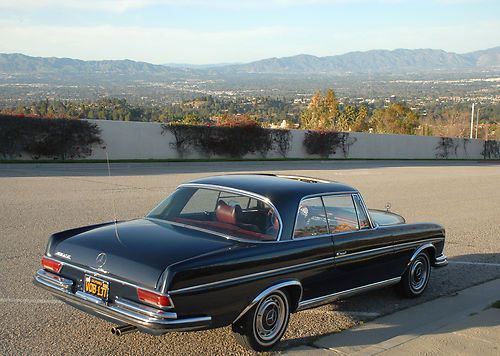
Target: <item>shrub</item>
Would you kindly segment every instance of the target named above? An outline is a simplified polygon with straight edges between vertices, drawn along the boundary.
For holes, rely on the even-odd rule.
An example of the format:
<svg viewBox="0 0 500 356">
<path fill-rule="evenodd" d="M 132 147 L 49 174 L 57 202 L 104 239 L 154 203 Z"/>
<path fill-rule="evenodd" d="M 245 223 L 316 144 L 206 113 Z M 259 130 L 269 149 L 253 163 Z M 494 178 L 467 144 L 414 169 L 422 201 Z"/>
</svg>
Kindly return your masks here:
<svg viewBox="0 0 500 356">
<path fill-rule="evenodd" d="M 455 154 L 455 156 L 457 156 L 457 152 L 458 144 L 456 146 L 453 139 L 452 138 L 444 137 L 440 137 L 440 139 L 437 146 L 436 145 L 436 149 L 438 152 L 436 154 L 436 158 L 439 158 L 448 159 L 452 150 Z"/>
<path fill-rule="evenodd" d="M 483 152 L 482 150 L 481 155 L 483 155 L 484 159 L 500 159 L 500 142 L 495 140 L 486 140 L 485 142 L 484 140 Z"/>
<path fill-rule="evenodd" d="M 38 159 L 44 157 L 55 159 L 69 159 L 85 157 L 92 154 L 92 144 L 102 144 L 100 136 L 100 130 L 97 125 L 82 120 L 52 119 L 24 117 L 20 117 L 5 115 L 0 115 L 0 155 L 5 159 L 13 159 L 22 155 L 22 153 L 27 153 L 34 159 Z"/>
<path fill-rule="evenodd" d="M 240 119 L 237 121 L 233 118 L 224 117 L 219 119 L 217 126 L 202 126 L 175 124 L 166 124 L 162 125 L 162 135 L 165 131 L 169 131 L 174 135 L 175 141 L 171 143 L 178 153 L 180 157 L 184 157 L 192 149 L 208 157 L 214 155 L 240 158 L 248 154 L 252 154 L 258 152 L 264 157 L 275 147 L 284 158 L 289 149 L 290 145 L 289 141 L 291 136 L 288 130 L 274 130 L 262 128 L 256 121 L 246 118 Z"/>
<path fill-rule="evenodd" d="M 349 148 L 356 142 L 356 138 L 349 138 L 350 134 L 346 132 L 337 132 L 329 130 L 316 131 L 310 130 L 305 133 L 303 144 L 308 154 L 315 154 L 325 158 L 327 158 L 331 155 L 335 155 L 340 148 L 344 158 L 348 158 Z"/>
<path fill-rule="evenodd" d="M 286 158 L 290 147 L 291 134 L 290 130 L 282 129 L 272 129 L 271 132 L 273 146 L 277 151 L 283 158 Z"/>
</svg>

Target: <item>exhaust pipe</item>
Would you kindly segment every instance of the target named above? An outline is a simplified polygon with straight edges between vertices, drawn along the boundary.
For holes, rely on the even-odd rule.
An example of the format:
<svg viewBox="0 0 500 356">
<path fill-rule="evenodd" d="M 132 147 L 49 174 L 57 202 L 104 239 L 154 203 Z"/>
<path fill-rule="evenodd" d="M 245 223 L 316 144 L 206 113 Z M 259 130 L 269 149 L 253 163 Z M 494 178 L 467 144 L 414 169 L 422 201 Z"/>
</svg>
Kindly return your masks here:
<svg viewBox="0 0 500 356">
<path fill-rule="evenodd" d="M 121 336 L 132 332 L 137 331 L 137 327 L 132 325 L 121 325 L 123 326 L 118 326 L 114 327 L 111 329 L 111 333 L 117 336 Z"/>
</svg>

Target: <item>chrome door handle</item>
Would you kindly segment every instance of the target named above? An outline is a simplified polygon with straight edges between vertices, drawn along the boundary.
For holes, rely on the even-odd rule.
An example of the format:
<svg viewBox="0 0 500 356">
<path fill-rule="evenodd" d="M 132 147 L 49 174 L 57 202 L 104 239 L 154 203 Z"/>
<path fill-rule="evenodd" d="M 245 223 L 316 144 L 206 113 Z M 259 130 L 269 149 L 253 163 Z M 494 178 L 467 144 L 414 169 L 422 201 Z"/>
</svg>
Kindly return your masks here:
<svg viewBox="0 0 500 356">
<path fill-rule="evenodd" d="M 338 251 L 340 252 L 336 252 L 336 256 L 342 256 L 347 254 L 347 251 Z"/>
</svg>

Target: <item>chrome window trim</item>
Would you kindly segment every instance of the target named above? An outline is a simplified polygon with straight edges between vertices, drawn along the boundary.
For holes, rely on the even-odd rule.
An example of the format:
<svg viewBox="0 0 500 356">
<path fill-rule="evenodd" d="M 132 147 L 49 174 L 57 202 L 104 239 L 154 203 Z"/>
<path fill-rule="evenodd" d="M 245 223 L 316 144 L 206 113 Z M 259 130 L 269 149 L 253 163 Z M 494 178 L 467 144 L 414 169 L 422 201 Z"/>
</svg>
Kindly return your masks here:
<svg viewBox="0 0 500 356">
<path fill-rule="evenodd" d="M 363 210 L 364 208 L 365 213 L 368 218 L 370 224 L 370 228 L 369 229 L 365 229 L 363 230 L 376 229 L 380 226 L 379 225 L 374 223 L 372 219 L 368 209 L 365 203 L 363 196 L 358 192 L 354 193 L 356 195 L 360 198 L 360 200 Z"/>
<path fill-rule="evenodd" d="M 385 249 L 392 250 L 394 249 L 394 245 L 382 247 L 373 249 L 360 251 L 341 256 L 324 258 L 299 264 L 282 267 L 231 278 L 216 281 L 167 291 L 167 295 L 173 296 L 180 293 L 195 291 L 210 287 L 215 287 L 222 284 L 234 282 L 251 278 L 264 276 L 270 274 L 277 273 L 289 270 L 299 269 L 305 267 L 319 265 L 330 262 L 341 261 L 346 258 L 362 254 L 365 254 Z M 397 245 L 397 247 L 402 246 L 403 248 L 408 247 L 419 247 L 423 243 L 435 243 L 444 240 L 444 237 L 440 238 L 436 238 L 413 241 Z M 362 232 L 366 230 L 358 230 Z"/>
<path fill-rule="evenodd" d="M 248 239 L 240 238 L 215 231 L 196 226 L 186 224 L 172 221 L 149 217 L 144 218 L 146 219 L 156 221 L 163 223 L 190 229 L 206 233 L 219 236 L 229 240 L 232 240 L 240 242 L 251 243 L 261 243 L 266 244 L 278 242 L 274 240 L 261 241 L 259 240 L 252 240 Z"/>
<path fill-rule="evenodd" d="M 239 238 L 231 235 L 221 234 L 219 235 L 226 235 L 223 237 L 234 239 L 238 239 L 243 240 L 247 242 L 260 242 L 267 243 L 279 241 L 281 240 L 281 238 L 283 227 L 283 222 L 280 214 L 278 210 L 268 197 L 262 195 L 247 191 L 229 187 L 217 185 L 210 184 L 196 183 L 185 183 L 178 186 L 176 190 L 183 187 L 200 188 L 221 191 L 243 195 L 252 198 L 259 200 L 263 202 L 271 207 L 278 218 L 279 224 L 279 228 L 277 236 L 275 240 L 263 241 L 249 239 Z M 168 220 L 162 220 L 164 221 L 171 222 Z M 192 225 L 185 225 L 190 227 Z M 208 230 L 212 232 L 214 231 Z"/>
<path fill-rule="evenodd" d="M 358 218 L 358 226 L 359 226 L 358 230 L 368 230 L 373 229 L 373 225 L 369 214 L 366 206 L 361 195 L 362 194 L 356 193 L 351 195 L 355 208 L 356 213 Z M 361 229 L 360 213 L 357 208 L 357 205 L 355 201 L 355 197 L 356 195 L 359 199 L 361 209 L 363 210 L 368 220 L 369 226 L 368 228 Z"/>
<path fill-rule="evenodd" d="M 315 235 L 296 237 L 294 237 L 295 230 L 298 218 L 299 212 L 299 208 L 303 201 L 309 199 L 313 198 L 320 197 L 326 214 L 326 211 L 323 199 L 324 196 L 347 195 L 351 195 L 357 193 L 356 191 L 342 191 L 338 192 L 332 192 L 313 194 L 302 197 L 298 204 L 293 227 L 291 239 L 289 240 L 299 240 L 304 239 L 317 238 L 327 236 L 331 236 L 336 235 L 342 233 L 350 233 L 355 232 L 360 230 L 353 230 L 345 232 L 331 233 L 330 230 L 327 234 Z M 326 215 L 328 229 L 329 229 L 328 218 Z"/>
<path fill-rule="evenodd" d="M 317 183 L 336 183 L 333 181 L 331 181 L 318 178 L 304 176 L 294 175 L 284 175 L 278 174 L 273 176 L 276 176 L 274 177 L 289 179 L 296 180 L 308 183 L 308 182 Z"/>
<path fill-rule="evenodd" d="M 312 197 L 302 198 L 299 203 L 297 207 L 297 212 L 295 218 L 294 227 L 292 233 L 291 240 L 299 240 L 305 238 L 311 238 L 329 236 L 331 235 L 328 220 L 324 203 L 322 196 L 314 196 Z M 326 223 L 327 233 L 323 233 L 318 235 L 311 235 L 301 236 L 295 237 L 295 230 L 299 215 L 300 211 L 300 207 L 303 201 L 313 199 L 317 199 L 315 198 L 319 198 L 321 202 L 321 206 L 323 207 L 323 211 L 325 218 Z"/>
</svg>

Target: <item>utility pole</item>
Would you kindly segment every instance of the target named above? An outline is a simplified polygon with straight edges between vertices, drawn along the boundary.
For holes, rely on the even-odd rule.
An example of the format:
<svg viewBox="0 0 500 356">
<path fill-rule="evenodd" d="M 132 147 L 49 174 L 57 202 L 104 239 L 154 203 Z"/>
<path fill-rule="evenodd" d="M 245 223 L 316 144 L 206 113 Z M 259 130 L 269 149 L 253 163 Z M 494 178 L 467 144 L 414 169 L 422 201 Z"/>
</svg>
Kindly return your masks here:
<svg viewBox="0 0 500 356">
<path fill-rule="evenodd" d="M 471 119 L 470 126 L 470 139 L 474 138 L 473 137 L 473 133 L 474 119 L 474 109 L 475 105 L 476 104 L 472 103 Z"/>
<path fill-rule="evenodd" d="M 478 130 L 479 114 L 480 110 L 478 106 L 476 118 L 475 138 L 476 140 L 478 137 Z"/>
</svg>

